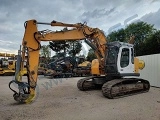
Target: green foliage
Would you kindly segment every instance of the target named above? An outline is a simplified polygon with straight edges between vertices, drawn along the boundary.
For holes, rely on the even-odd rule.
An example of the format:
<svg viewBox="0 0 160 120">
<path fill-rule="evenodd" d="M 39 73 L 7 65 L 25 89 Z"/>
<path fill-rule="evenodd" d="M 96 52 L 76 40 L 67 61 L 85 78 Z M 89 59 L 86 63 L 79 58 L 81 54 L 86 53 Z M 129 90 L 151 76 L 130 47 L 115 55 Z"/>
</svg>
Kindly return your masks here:
<svg viewBox="0 0 160 120">
<path fill-rule="evenodd" d="M 109 34 L 107 37 L 109 41 L 119 41 L 124 42 L 126 37 L 125 30 L 123 28 L 117 31 L 115 31 Z"/>
<path fill-rule="evenodd" d="M 97 58 L 93 50 L 91 48 L 89 51 L 86 59 L 88 59 L 86 60 L 91 62 L 92 60 Z"/>
<path fill-rule="evenodd" d="M 70 42 L 70 46 L 68 50 L 68 54 L 71 56 L 75 57 L 76 55 L 76 54 L 80 53 L 82 47 L 82 43 L 81 45 L 80 41 L 70 41 L 69 44 Z"/>
<path fill-rule="evenodd" d="M 153 34 L 155 30 L 153 26 L 154 25 L 148 24 L 145 22 L 136 22 L 138 23 L 133 23 L 127 26 L 125 30 L 126 38 L 127 39 L 129 39 L 131 35 L 134 35 L 135 37 L 135 43 L 137 43 L 144 42 L 147 38 Z"/>
<path fill-rule="evenodd" d="M 107 37 L 109 40 L 110 41 L 115 41 L 128 42 L 131 36 L 135 36 L 134 44 L 135 48 L 135 51 L 137 56 L 151 54 L 159 53 L 160 52 L 158 48 L 160 41 L 158 44 L 159 38 L 159 31 L 156 32 L 156 29 L 153 27 L 154 26 L 145 22 L 136 22 L 138 23 L 133 23 L 127 26 L 126 28 L 115 31 L 109 34 Z"/>
<path fill-rule="evenodd" d="M 64 55 L 69 54 L 70 56 L 74 56 L 80 52 L 82 47 L 81 43 L 79 42 L 81 41 L 70 41 L 64 40 L 66 41 L 55 41 L 49 42 L 49 45 L 51 49 L 57 53 L 63 53 Z"/>
<path fill-rule="evenodd" d="M 50 50 L 49 45 L 45 45 L 41 46 L 41 56 L 46 57 L 50 57 L 51 53 Z"/>
<path fill-rule="evenodd" d="M 144 44 L 143 47 L 142 51 L 143 55 L 155 54 L 160 53 L 160 30 L 157 31 L 148 38 Z"/>
<path fill-rule="evenodd" d="M 49 42 L 49 45 L 52 50 L 56 52 L 56 53 L 61 51 L 64 50 L 64 53 L 67 51 L 65 50 L 69 48 L 69 43 L 68 43 L 65 41 L 51 41 L 53 42 Z"/>
<path fill-rule="evenodd" d="M 51 49 L 57 53 L 63 53 L 61 55 L 67 56 L 65 55 L 69 54 L 70 56 L 74 56 L 73 57 L 77 55 L 75 54 L 78 54 L 81 50 L 82 46 L 80 42 L 80 41 L 71 40 L 73 41 L 65 40 L 63 40 L 65 41 L 55 41 L 49 42 L 49 45 Z M 67 30 L 69 29 L 65 28 L 61 31 L 69 31 Z"/>
<path fill-rule="evenodd" d="M 51 53 L 49 45 L 44 45 L 42 46 L 41 47 L 41 51 L 40 49 L 41 53 L 40 51 L 40 56 L 44 58 L 42 62 L 48 63 L 50 59 Z"/>
</svg>

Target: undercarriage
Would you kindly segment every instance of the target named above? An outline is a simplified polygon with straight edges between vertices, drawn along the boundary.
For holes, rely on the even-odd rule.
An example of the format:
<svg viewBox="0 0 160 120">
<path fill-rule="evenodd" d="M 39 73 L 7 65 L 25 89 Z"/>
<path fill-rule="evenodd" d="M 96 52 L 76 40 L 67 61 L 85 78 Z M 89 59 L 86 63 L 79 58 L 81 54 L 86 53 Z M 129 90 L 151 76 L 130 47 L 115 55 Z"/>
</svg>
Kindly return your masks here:
<svg viewBox="0 0 160 120">
<path fill-rule="evenodd" d="M 77 86 L 79 90 L 84 91 L 89 90 L 93 90 L 101 87 L 103 96 L 104 96 L 110 99 L 122 97 L 145 92 L 148 92 L 150 88 L 150 84 L 147 80 L 136 78 L 124 78 L 108 80 L 106 77 L 102 77 L 93 76 L 89 77 L 81 79 L 77 82 Z"/>
</svg>

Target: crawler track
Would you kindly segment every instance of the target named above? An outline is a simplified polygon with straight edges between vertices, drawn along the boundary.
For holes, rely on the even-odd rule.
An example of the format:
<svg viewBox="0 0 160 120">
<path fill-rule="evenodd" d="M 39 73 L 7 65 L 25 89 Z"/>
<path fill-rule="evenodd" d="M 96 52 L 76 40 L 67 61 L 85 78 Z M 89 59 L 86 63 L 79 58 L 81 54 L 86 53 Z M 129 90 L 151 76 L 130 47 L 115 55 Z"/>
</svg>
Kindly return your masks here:
<svg viewBox="0 0 160 120">
<path fill-rule="evenodd" d="M 95 77 L 92 76 L 90 77 L 88 77 L 81 79 L 77 82 L 77 86 L 79 90 L 83 91 L 93 89 L 95 88 L 94 82 L 93 84 L 92 79 Z M 90 82 L 90 80 L 91 80 L 91 81 Z"/>
<path fill-rule="evenodd" d="M 148 92 L 150 88 L 150 85 L 148 81 L 146 80 L 133 78 L 130 78 L 126 79 L 118 79 L 112 80 L 108 82 L 105 83 L 102 87 L 102 94 L 106 97 L 111 99 L 125 96 L 141 93 L 146 92 Z"/>
</svg>

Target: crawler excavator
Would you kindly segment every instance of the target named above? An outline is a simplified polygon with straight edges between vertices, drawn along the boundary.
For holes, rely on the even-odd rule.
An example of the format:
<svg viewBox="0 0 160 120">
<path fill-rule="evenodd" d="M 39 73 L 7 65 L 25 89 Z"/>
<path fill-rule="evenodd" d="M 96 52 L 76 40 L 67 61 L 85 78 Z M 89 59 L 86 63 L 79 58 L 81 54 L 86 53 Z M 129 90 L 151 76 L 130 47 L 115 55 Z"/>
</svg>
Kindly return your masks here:
<svg viewBox="0 0 160 120">
<path fill-rule="evenodd" d="M 88 61 L 85 61 L 84 58 L 77 57 L 73 57 L 68 56 L 64 57 L 59 57 L 61 58 L 54 60 L 56 61 L 51 62 L 47 65 L 46 70 L 44 72 L 44 76 L 48 77 L 49 78 L 59 78 L 68 77 L 89 76 L 90 74 L 91 69 L 90 64 L 92 64 Z"/>
<path fill-rule="evenodd" d="M 66 56 L 68 57 L 61 57 L 52 62 L 47 65 L 47 69 L 44 74 L 47 78 L 59 78 L 68 77 L 72 77 L 73 75 L 73 69 L 76 64 L 76 60 L 72 57 Z"/>
<path fill-rule="evenodd" d="M 91 77 L 87 77 L 78 81 L 77 84 L 78 89 L 83 91 L 96 88 L 98 86 L 102 85 L 102 93 L 105 97 L 110 98 L 120 97 L 149 91 L 150 87 L 150 83 L 146 80 L 133 77 L 131 76 L 139 76 L 139 70 L 138 66 L 139 62 L 138 58 L 134 58 L 134 51 L 133 44 L 126 43 L 115 41 L 117 42 L 108 42 L 105 35 L 100 29 L 96 28 L 92 28 L 86 25 L 81 23 L 71 24 L 54 21 L 50 23 L 45 23 L 34 20 L 29 20 L 24 23 L 25 28 L 24 39 L 23 37 L 22 45 L 18 53 L 16 68 L 16 72 L 14 80 L 10 81 L 9 88 L 14 92 L 13 96 L 16 101 L 26 103 L 33 101 L 36 95 L 35 91 L 37 83 L 37 71 L 39 60 L 39 54 L 41 46 L 41 41 L 50 41 L 73 40 L 84 40 L 95 52 L 97 59 L 92 61 L 91 69 L 92 75 Z M 38 31 L 38 25 L 47 25 L 63 27 L 71 27 L 71 29 L 66 31 L 54 31 L 48 30 Z M 23 72 L 25 56 L 27 56 L 27 75 L 28 81 L 26 82 L 22 81 Z M 13 83 L 18 84 L 19 91 L 14 90 L 11 85 Z"/>
</svg>

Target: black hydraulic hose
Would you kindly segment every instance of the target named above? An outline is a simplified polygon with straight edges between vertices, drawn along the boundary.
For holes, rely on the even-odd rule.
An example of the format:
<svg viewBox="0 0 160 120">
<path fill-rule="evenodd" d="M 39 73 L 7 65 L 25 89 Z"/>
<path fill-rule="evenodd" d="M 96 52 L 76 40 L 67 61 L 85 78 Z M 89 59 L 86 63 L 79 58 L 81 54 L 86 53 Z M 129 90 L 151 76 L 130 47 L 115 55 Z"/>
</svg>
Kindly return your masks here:
<svg viewBox="0 0 160 120">
<path fill-rule="evenodd" d="M 24 24 L 25 30 L 27 25 L 27 20 Z"/>
<path fill-rule="evenodd" d="M 22 87 L 24 89 L 25 88 L 29 88 L 31 86 L 27 85 L 29 84 L 25 82 L 21 82 L 14 80 L 13 80 L 9 82 L 9 87 L 14 93 L 18 94 L 16 91 L 11 88 L 11 84 L 14 83 L 18 84 L 18 87 Z"/>
<path fill-rule="evenodd" d="M 37 40 L 35 36 L 37 33 L 36 31 L 34 34 L 34 37 L 37 43 L 38 43 L 38 47 L 39 48 L 35 49 L 32 48 L 33 51 L 36 51 L 41 49 L 41 45 L 39 41 Z"/>
<path fill-rule="evenodd" d="M 16 84 L 16 82 L 17 81 L 13 80 L 9 82 L 9 87 L 14 93 L 18 94 L 16 91 L 11 88 L 11 84 L 15 82 Z"/>
</svg>

